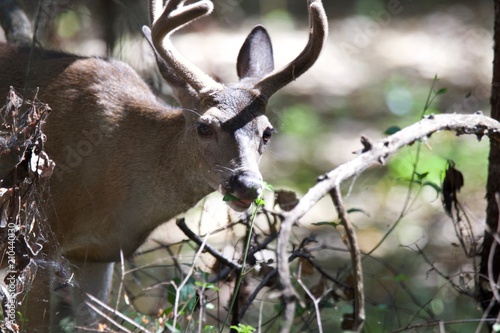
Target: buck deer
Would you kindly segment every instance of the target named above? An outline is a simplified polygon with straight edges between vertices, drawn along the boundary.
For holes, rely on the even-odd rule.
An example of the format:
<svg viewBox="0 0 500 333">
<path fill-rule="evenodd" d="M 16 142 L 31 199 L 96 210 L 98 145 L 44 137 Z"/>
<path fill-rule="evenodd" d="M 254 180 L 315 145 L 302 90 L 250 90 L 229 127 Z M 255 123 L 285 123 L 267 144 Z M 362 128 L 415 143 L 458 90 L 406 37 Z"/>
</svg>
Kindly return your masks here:
<svg viewBox="0 0 500 333">
<path fill-rule="evenodd" d="M 107 299 L 110 288 L 113 263 L 120 259 L 120 253 L 129 256 L 140 246 L 154 228 L 188 209 L 213 190 L 231 194 L 239 200 L 229 202 L 230 208 L 244 212 L 262 192 L 262 178 L 257 164 L 273 133 L 273 127 L 265 116 L 267 102 L 274 93 L 301 75 L 315 63 L 325 42 L 327 31 L 327 19 L 320 0 L 308 0 L 310 20 L 309 40 L 303 51 L 289 64 L 278 70 L 274 70 L 273 51 L 268 33 L 261 25 L 254 28 L 244 42 L 237 59 L 238 83 L 226 85 L 217 82 L 188 61 L 172 45 L 170 36 L 175 30 L 212 11 L 214 5 L 208 0 L 185 4 L 185 0 L 170 0 L 164 5 L 151 0 L 150 9 L 152 28 L 143 27 L 143 31 L 154 49 L 161 74 L 172 88 L 181 108 L 163 105 L 136 72 L 122 62 L 37 49 L 30 65 L 29 81 L 25 81 L 30 49 L 0 43 L 0 95 L 6 96 L 9 86 L 39 88 L 38 98 L 50 105 L 53 110 L 45 126 L 47 152 L 58 168 L 50 180 L 50 194 L 47 199 L 48 220 L 58 244 L 45 244 L 45 250 L 49 257 L 64 256 L 71 262 L 79 288 L 74 294 L 75 317 L 79 325 L 89 324 L 92 312 L 78 308 L 83 302 L 86 293 L 97 295 L 103 302 Z M 49 292 L 57 286 L 52 285 L 48 267 L 39 266 L 33 287 L 27 299 L 29 332 L 46 331 L 50 311 Z M 57 331 L 57 316 L 52 313 L 52 329 Z"/>
</svg>

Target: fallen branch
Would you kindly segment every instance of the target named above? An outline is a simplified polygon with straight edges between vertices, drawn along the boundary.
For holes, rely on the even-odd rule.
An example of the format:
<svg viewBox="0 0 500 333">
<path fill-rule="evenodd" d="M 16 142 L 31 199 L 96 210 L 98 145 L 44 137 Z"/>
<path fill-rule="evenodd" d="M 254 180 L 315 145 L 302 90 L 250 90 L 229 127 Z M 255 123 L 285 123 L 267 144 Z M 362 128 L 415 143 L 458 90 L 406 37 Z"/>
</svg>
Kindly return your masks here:
<svg viewBox="0 0 500 333">
<path fill-rule="evenodd" d="M 283 213 L 280 233 L 278 237 L 277 254 L 277 267 L 280 279 L 281 296 L 285 307 L 283 325 L 280 332 L 289 333 L 294 318 L 296 293 L 291 283 L 288 262 L 287 246 L 289 242 L 292 226 L 322 198 L 334 189 L 339 187 L 342 182 L 361 173 L 374 164 L 384 164 L 387 158 L 399 149 L 415 142 L 420 139 L 430 137 L 433 133 L 444 130 L 455 131 L 457 135 L 468 134 L 476 134 L 479 140 L 484 134 L 497 141 L 500 130 L 500 123 L 493 119 L 479 112 L 472 115 L 454 114 L 444 114 L 427 116 L 418 122 L 401 130 L 394 134 L 378 142 L 373 143 L 364 138 L 363 143 L 364 148 L 357 158 L 343 164 L 321 177 L 318 183 L 309 190 L 293 209 Z"/>
</svg>

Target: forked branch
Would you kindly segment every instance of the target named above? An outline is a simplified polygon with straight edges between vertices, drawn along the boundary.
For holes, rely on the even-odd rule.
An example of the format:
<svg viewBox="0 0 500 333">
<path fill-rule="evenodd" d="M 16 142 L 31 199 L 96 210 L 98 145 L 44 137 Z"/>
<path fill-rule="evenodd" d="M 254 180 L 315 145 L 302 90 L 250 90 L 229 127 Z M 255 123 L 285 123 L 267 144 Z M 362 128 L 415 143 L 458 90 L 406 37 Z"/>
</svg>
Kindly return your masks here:
<svg viewBox="0 0 500 333">
<path fill-rule="evenodd" d="M 500 123 L 495 120 L 480 113 L 471 115 L 445 114 L 428 116 L 416 123 L 374 144 L 365 144 L 364 152 L 354 159 L 341 165 L 323 176 L 317 184 L 310 189 L 293 209 L 284 213 L 278 238 L 277 259 L 277 267 L 280 278 L 280 286 L 282 290 L 282 298 L 285 305 L 285 323 L 280 332 L 289 333 L 293 319 L 295 306 L 295 292 L 290 279 L 291 274 L 289 269 L 287 247 L 292 227 L 296 223 L 322 198 L 340 186 L 342 182 L 355 175 L 359 174 L 374 164 L 383 164 L 387 158 L 399 149 L 416 141 L 430 136 L 434 133 L 442 130 L 455 131 L 457 135 L 466 134 L 475 134 L 480 138 L 485 135 L 490 137 L 490 140 L 499 140 Z"/>
<path fill-rule="evenodd" d="M 364 289 L 361 259 L 361 254 L 354 227 L 349 219 L 348 214 L 344 206 L 339 187 L 336 187 L 329 192 L 337 211 L 341 222 L 344 228 L 349 248 L 353 270 L 354 283 L 353 287 L 354 291 L 354 299 L 352 325 L 353 330 L 359 331 L 363 326 L 365 318 L 364 295 Z"/>
</svg>

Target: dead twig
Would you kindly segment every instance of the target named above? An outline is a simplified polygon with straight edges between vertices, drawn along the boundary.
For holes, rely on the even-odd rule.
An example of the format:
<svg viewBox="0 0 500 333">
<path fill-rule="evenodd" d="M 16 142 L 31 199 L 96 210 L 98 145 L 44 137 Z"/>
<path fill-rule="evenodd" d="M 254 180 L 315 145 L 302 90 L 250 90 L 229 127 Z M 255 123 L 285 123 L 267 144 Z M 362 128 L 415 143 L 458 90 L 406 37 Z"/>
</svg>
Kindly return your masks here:
<svg viewBox="0 0 500 333">
<path fill-rule="evenodd" d="M 354 281 L 354 307 L 352 330 L 360 332 L 363 326 L 365 318 L 364 295 L 364 290 L 361 259 L 361 255 L 358 242 L 354 228 L 349 218 L 342 199 L 339 188 L 336 187 L 329 192 L 339 215 L 340 220 L 345 230 L 347 238 L 353 271 Z"/>
<path fill-rule="evenodd" d="M 227 258 L 221 253 L 210 245 L 205 243 L 204 247 L 204 251 L 208 252 L 223 264 L 234 270 L 240 271 L 242 269 L 242 265 L 232 261 Z M 203 245 L 203 240 L 197 235 L 192 231 L 188 227 L 185 222 L 185 219 L 181 218 L 176 221 L 177 226 L 181 229 L 188 238 L 193 241 L 199 246 Z"/>
</svg>

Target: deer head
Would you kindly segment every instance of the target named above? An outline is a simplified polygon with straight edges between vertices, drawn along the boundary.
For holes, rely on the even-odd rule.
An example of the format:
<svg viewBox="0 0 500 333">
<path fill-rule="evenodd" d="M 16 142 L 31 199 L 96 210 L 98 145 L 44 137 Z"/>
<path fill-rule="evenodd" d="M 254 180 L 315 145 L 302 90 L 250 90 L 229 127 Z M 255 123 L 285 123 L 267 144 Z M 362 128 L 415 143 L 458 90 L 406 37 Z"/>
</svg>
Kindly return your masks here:
<svg viewBox="0 0 500 333">
<path fill-rule="evenodd" d="M 255 199 L 262 194 L 262 177 L 258 168 L 259 159 L 271 139 L 274 129 L 265 115 L 268 100 L 275 92 L 297 78 L 311 67 L 319 56 L 327 35 L 327 19 L 320 0 L 308 0 L 310 19 L 309 41 L 303 51 L 286 66 L 278 70 L 274 70 L 273 50 L 270 38 L 266 30 L 261 26 L 256 26 L 247 37 L 239 53 L 237 63 L 238 83 L 224 85 L 216 81 L 185 59 L 173 46 L 170 37 L 174 31 L 198 18 L 209 14 L 214 8 L 209 0 L 203 0 L 185 6 L 185 0 L 170 0 L 163 9 L 160 1 L 150 1 L 150 15 L 153 28 L 143 27 L 143 32 L 155 51 L 157 62 L 163 77 L 172 87 L 183 109 L 188 136 L 197 136 L 192 142 L 198 149 L 200 167 L 208 184 L 214 189 L 226 194 L 232 194 L 237 200 L 228 203 L 235 210 L 246 210 Z"/>
</svg>

